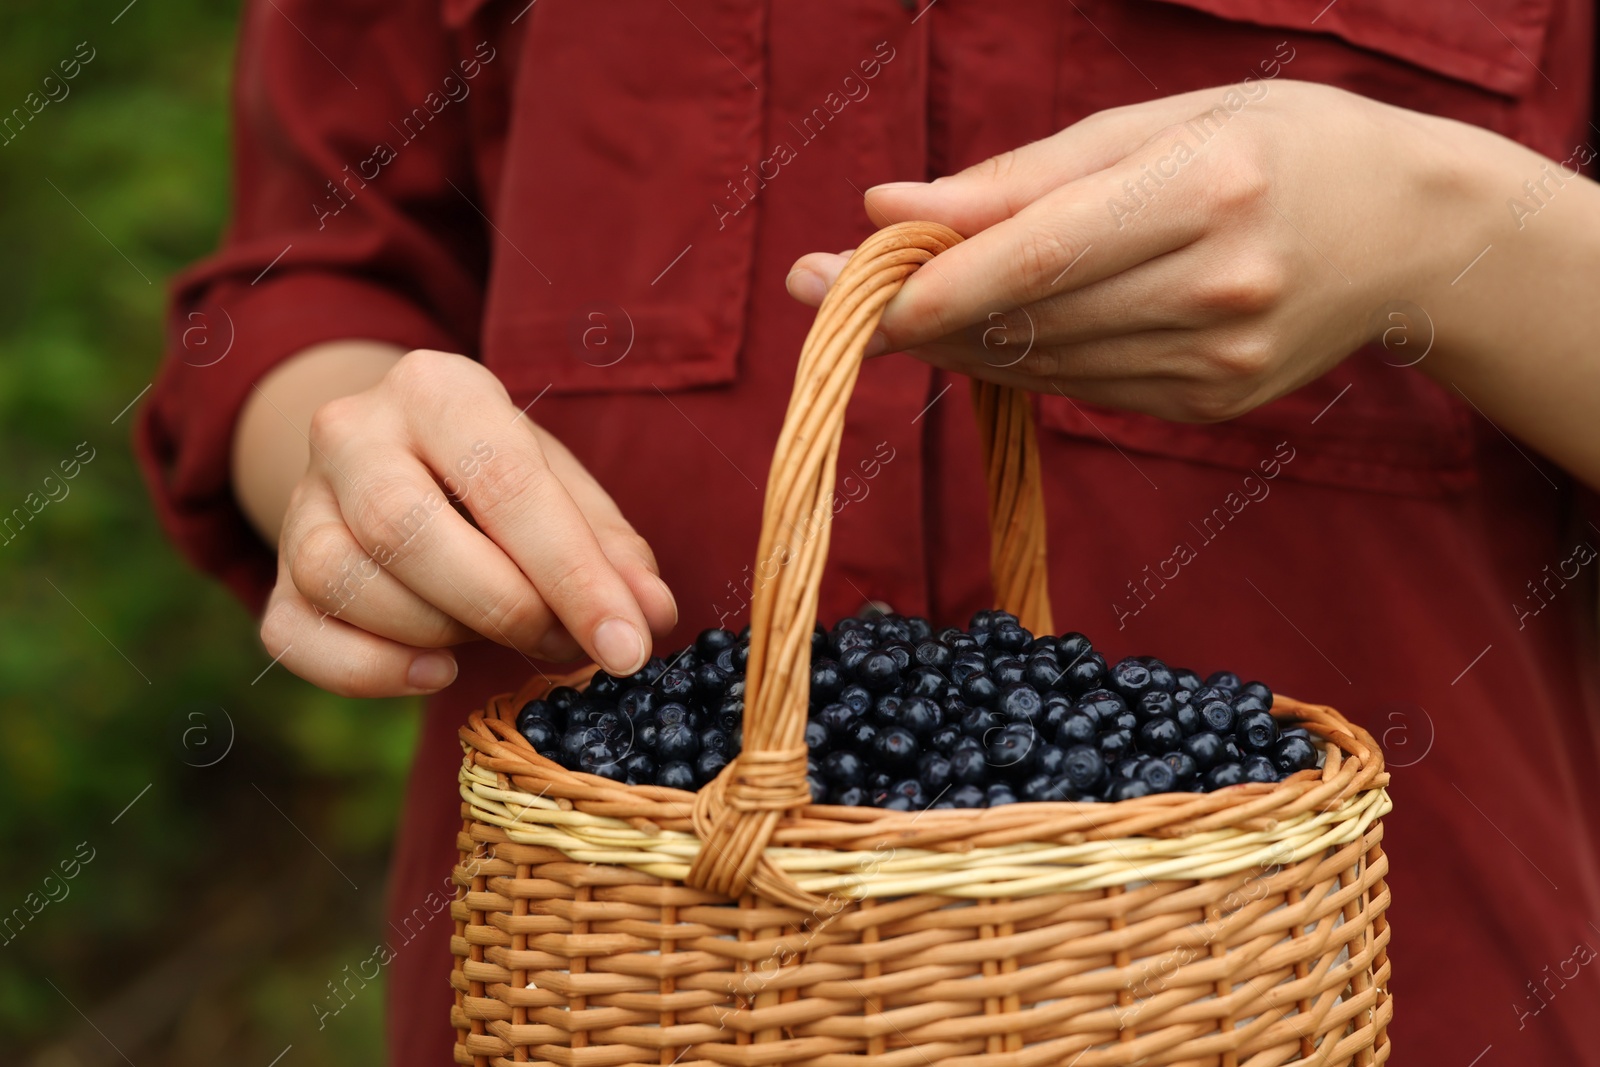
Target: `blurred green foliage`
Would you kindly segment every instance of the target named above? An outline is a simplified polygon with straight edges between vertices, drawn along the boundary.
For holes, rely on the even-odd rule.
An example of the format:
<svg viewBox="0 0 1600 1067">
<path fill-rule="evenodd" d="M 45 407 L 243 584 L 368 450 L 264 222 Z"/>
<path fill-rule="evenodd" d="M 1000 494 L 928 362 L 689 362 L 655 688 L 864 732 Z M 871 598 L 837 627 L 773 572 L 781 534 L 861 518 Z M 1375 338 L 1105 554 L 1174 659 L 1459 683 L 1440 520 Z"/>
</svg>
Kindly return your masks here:
<svg viewBox="0 0 1600 1067">
<path fill-rule="evenodd" d="M 319 1033 L 312 1005 L 344 964 L 365 958 L 380 936 L 385 862 L 417 719 L 411 703 L 340 701 L 267 666 L 252 620 L 223 590 L 187 569 L 158 531 L 130 450 L 131 404 L 151 381 L 161 353 L 164 287 L 173 273 L 214 246 L 228 206 L 228 92 L 238 5 L 190 0 L 12 0 L 0 10 L 0 117 L 50 94 L 59 97 L 0 136 L 0 516 L 57 494 L 26 526 L 0 535 L 0 920 L 22 907 L 32 921 L 0 933 L 0 1062 L 267 1063 L 292 1042 L 294 1065 L 377 1062 L 383 991 L 372 988 Z M 65 881 L 60 868 L 85 841 L 94 858 Z M 95 457 L 67 482 L 58 464 L 90 449 Z M 62 89 L 59 62 L 94 54 Z"/>
</svg>

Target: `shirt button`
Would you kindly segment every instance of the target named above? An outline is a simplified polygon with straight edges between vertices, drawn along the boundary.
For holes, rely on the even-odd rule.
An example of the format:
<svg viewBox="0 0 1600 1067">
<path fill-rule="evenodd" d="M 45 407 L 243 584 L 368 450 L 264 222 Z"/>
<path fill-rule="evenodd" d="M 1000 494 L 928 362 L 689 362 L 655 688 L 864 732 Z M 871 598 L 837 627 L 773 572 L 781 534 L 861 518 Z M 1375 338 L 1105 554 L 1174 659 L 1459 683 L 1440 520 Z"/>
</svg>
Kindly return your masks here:
<svg viewBox="0 0 1600 1067">
<path fill-rule="evenodd" d="M 868 600 L 858 609 L 857 616 L 863 618 L 872 618 L 894 614 L 892 606 L 882 600 Z"/>
<path fill-rule="evenodd" d="M 901 6 L 907 11 L 914 11 L 917 7 L 918 0 L 900 0 Z"/>
</svg>

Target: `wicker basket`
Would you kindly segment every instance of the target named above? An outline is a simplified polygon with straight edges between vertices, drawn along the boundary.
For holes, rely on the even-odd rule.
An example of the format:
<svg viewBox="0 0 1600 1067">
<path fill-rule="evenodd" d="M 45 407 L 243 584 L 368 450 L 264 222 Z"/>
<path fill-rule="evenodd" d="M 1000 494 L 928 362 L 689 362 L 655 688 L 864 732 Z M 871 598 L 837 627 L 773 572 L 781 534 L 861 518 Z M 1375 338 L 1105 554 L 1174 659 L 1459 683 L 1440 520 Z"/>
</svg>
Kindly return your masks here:
<svg viewBox="0 0 1600 1067">
<path fill-rule="evenodd" d="M 828 540 L 827 517 L 843 415 L 865 344 L 889 298 L 913 269 L 960 239 L 944 227 L 905 223 L 865 241 L 828 295 L 807 340 L 768 486 L 759 558 L 780 563 L 753 597 L 743 752 L 699 793 L 622 784 L 565 769 L 538 755 L 513 726 L 521 704 L 558 683 L 582 683 L 588 671 L 496 698 L 461 730 L 463 816 L 454 918 L 456 1062 L 481 1066 L 510 1064 L 831 1067 L 1381 1064 L 1389 1058 L 1388 894 L 1380 817 L 1390 809 L 1381 755 L 1371 736 L 1330 709 L 1279 698 L 1273 712 L 1324 739 L 1324 764 L 1274 785 L 1242 785 L 1211 794 L 1160 794 L 1118 803 L 1024 803 L 986 810 L 906 813 L 811 804 L 805 781 L 804 726 L 817 589 Z M 1038 463 L 1027 397 L 1004 388 L 973 387 L 989 458 L 991 558 L 998 600 L 1037 632 L 1050 632 Z"/>
</svg>

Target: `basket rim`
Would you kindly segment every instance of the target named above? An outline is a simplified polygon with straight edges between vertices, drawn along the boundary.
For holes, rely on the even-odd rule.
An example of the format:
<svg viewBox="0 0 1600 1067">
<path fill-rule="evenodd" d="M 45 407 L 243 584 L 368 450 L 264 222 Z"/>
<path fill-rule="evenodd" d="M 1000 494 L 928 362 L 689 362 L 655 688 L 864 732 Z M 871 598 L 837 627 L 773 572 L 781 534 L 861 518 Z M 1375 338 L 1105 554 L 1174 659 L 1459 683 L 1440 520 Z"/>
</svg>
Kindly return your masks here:
<svg viewBox="0 0 1600 1067">
<path fill-rule="evenodd" d="M 1277 695 L 1272 712 L 1277 719 L 1301 724 L 1323 741 L 1323 766 L 1302 771 L 1279 783 L 1247 783 L 1208 793 L 1164 793 L 1116 802 L 1025 802 L 980 810 L 932 809 L 910 812 L 809 803 L 780 821 L 769 844 L 775 848 L 869 852 L 882 846 L 949 852 L 1016 846 L 1068 845 L 1133 838 L 1182 838 L 1219 831 L 1272 834 L 1294 819 L 1371 807 L 1362 794 L 1384 791 L 1389 779 L 1378 744 L 1370 734 L 1331 708 Z M 462 792 L 470 807 L 472 784 L 486 785 L 485 773 L 494 774 L 496 787 L 512 796 L 543 799 L 557 808 L 625 825 L 645 834 L 695 834 L 692 815 L 697 793 L 658 786 L 632 786 L 564 767 L 538 753 L 513 725 L 522 705 L 564 684 L 580 689 L 597 669 L 590 666 L 562 676 L 537 676 L 515 692 L 496 695 L 457 731 L 463 747 Z"/>
</svg>

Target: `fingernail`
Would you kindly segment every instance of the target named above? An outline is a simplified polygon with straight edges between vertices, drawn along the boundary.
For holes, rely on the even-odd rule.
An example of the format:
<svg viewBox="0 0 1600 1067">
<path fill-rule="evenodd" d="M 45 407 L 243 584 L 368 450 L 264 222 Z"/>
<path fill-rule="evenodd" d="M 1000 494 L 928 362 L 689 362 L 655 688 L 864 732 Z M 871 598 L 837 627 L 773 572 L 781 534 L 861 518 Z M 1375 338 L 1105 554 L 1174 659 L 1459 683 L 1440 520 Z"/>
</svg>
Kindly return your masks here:
<svg viewBox="0 0 1600 1067">
<path fill-rule="evenodd" d="M 429 652 L 414 658 L 409 667 L 407 677 L 408 684 L 414 688 L 430 692 L 443 689 L 454 681 L 457 675 L 458 667 L 455 659 L 447 654 L 436 652 Z"/>
<path fill-rule="evenodd" d="M 673 627 L 677 626 L 680 616 L 676 600 L 667 584 L 660 578 L 656 577 L 657 582 L 667 599 L 673 610 Z"/>
<path fill-rule="evenodd" d="M 638 629 L 626 620 L 619 617 L 612 617 L 602 621 L 595 631 L 593 642 L 596 654 L 602 667 L 609 673 L 619 676 L 631 675 L 642 667 L 646 660 L 644 639 Z"/>
<path fill-rule="evenodd" d="M 875 331 L 865 347 L 864 356 L 868 358 L 883 354 L 887 349 L 888 345 L 886 337 L 879 331 Z"/>
<path fill-rule="evenodd" d="M 867 195 L 877 192 L 902 192 L 926 187 L 927 183 L 910 181 L 899 181 L 872 186 L 866 191 Z"/>
<path fill-rule="evenodd" d="M 796 269 L 787 276 L 786 285 L 791 295 L 804 304 L 820 304 L 826 293 L 827 285 L 823 279 L 809 269 Z"/>
</svg>

